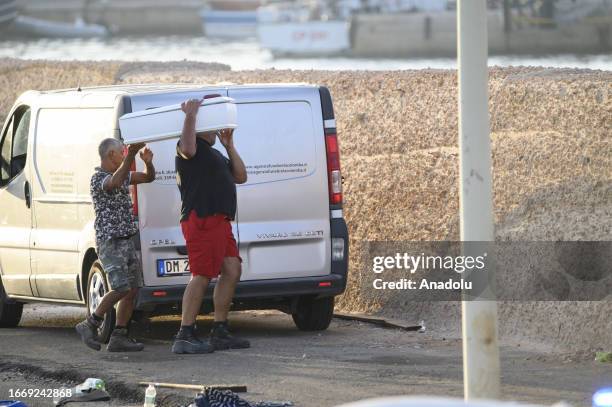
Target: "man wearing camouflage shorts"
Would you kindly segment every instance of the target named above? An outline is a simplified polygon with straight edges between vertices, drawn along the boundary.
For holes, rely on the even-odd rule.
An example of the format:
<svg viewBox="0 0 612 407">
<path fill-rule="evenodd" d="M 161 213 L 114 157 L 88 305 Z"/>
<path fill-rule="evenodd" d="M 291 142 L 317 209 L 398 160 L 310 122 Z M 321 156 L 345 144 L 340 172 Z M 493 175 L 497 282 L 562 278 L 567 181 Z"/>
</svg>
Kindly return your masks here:
<svg viewBox="0 0 612 407">
<path fill-rule="evenodd" d="M 95 224 L 97 252 L 112 289 L 106 293 L 93 313 L 75 327 L 85 345 L 95 350 L 101 350 L 101 344 L 97 338 L 97 331 L 104 320 L 105 314 L 117 304 L 116 317 L 116 325 L 106 349 L 111 352 L 134 351 L 141 351 L 144 345 L 128 338 L 127 325 L 131 318 L 138 289 L 144 284 L 140 265 L 132 238 L 138 231 L 133 213 L 133 207 L 128 186 L 152 182 L 155 178 L 155 170 L 152 162 L 153 154 L 150 149 L 146 148 L 139 154 L 145 164 L 146 172 L 129 172 L 138 151 L 145 147 L 144 142 L 127 146 L 127 155 L 123 156 L 123 143 L 116 139 L 109 138 L 102 141 L 99 146 L 99 153 L 101 160 L 101 166 L 97 168 L 91 179 L 90 190 L 95 212 Z"/>
</svg>

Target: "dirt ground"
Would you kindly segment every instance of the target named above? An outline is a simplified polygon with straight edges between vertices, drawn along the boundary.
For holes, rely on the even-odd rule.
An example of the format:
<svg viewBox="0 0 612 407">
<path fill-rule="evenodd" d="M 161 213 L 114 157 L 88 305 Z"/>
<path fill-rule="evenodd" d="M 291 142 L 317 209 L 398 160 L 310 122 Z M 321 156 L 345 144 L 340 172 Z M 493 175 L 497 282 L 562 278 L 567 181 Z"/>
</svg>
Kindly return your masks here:
<svg viewBox="0 0 612 407">
<path fill-rule="evenodd" d="M 113 399 L 113 403 L 98 403 L 86 405 L 142 405 L 143 391 L 136 385 L 140 381 L 170 382 L 192 384 L 247 384 L 248 392 L 243 396 L 252 401 L 292 401 L 296 407 L 334 406 L 346 402 L 386 395 L 427 395 L 462 397 L 461 341 L 457 338 L 444 336 L 438 332 L 420 333 L 381 328 L 365 323 L 335 319 L 328 330 L 320 333 L 298 332 L 289 316 L 274 312 L 245 312 L 232 314 L 233 330 L 253 341 L 251 349 L 220 352 L 208 355 L 175 355 L 170 352 L 172 338 L 180 322 L 174 317 L 157 318 L 150 322 L 136 325 L 134 331 L 147 344 L 144 352 L 132 354 L 118 354 L 91 351 L 81 344 L 72 327 L 83 317 L 83 308 L 36 305 L 26 305 L 21 327 L 0 330 L 0 399 L 8 398 L 10 389 L 37 388 L 58 388 L 75 385 L 89 377 L 99 377 L 105 380 Z M 501 350 L 503 398 L 549 405 L 562 399 L 576 406 L 589 406 L 593 391 L 612 382 L 612 365 L 594 362 L 591 354 L 560 354 L 517 345 L 504 345 Z M 192 392 L 175 392 L 161 391 L 157 402 L 162 406 L 185 405 L 193 396 Z M 24 400 L 30 407 L 52 405 L 50 398 Z M 204 316 L 199 322 L 200 329 L 206 332 L 212 322 Z"/>
</svg>

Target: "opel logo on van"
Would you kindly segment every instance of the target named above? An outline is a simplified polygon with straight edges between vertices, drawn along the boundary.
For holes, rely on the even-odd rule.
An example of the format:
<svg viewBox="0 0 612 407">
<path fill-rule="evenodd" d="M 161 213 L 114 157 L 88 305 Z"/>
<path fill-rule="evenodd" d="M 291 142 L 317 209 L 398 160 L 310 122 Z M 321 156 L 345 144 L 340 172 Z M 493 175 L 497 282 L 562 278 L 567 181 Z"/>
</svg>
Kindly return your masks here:
<svg viewBox="0 0 612 407">
<path fill-rule="evenodd" d="M 150 246 L 159 246 L 176 245 L 176 243 L 174 240 L 168 239 L 154 239 L 150 241 Z"/>
</svg>

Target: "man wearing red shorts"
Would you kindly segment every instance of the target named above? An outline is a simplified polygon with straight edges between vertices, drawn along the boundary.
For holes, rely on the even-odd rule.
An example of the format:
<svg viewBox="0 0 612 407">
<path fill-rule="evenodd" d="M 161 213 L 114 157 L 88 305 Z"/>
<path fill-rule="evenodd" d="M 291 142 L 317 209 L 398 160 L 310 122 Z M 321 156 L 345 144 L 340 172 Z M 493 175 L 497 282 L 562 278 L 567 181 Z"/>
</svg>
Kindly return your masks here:
<svg viewBox="0 0 612 407">
<path fill-rule="evenodd" d="M 202 100 L 195 99 L 182 103 L 185 119 L 182 134 L 177 146 L 176 167 L 178 184 L 182 200 L 181 219 L 181 228 L 186 241 L 190 268 L 192 275 L 184 293 L 182 304 L 182 323 L 171 350 L 177 354 L 209 353 L 215 350 L 245 348 L 250 346 L 249 341 L 231 335 L 228 330 L 227 319 L 230 306 L 241 272 L 241 261 L 230 223 L 234 218 L 236 210 L 236 185 L 247 181 L 245 166 L 234 146 L 232 129 L 196 134 L 195 127 L 196 117 Z M 201 308 L 203 298 L 210 280 L 218 277 L 213 296 L 214 308 L 214 321 L 208 343 L 198 339 L 195 332 L 195 320 Z M 226 150 L 229 160 L 213 147 L 217 136 Z"/>
</svg>

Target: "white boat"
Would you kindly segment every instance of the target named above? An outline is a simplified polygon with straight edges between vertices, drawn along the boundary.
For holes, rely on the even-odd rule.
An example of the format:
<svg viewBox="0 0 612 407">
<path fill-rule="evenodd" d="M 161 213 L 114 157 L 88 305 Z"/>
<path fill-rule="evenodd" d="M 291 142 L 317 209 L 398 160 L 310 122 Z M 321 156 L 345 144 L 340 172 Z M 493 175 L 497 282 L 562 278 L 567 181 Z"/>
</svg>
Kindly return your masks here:
<svg viewBox="0 0 612 407">
<path fill-rule="evenodd" d="M 202 28 L 204 35 L 211 38 L 232 39 L 254 38 L 256 36 L 257 18 L 257 14 L 256 10 L 222 10 L 205 8 L 200 11 L 200 16 L 202 20 Z"/>
<path fill-rule="evenodd" d="M 312 56 L 337 55 L 350 51 L 350 24 L 348 19 L 340 18 L 337 12 L 331 12 L 321 5 L 315 7 L 311 5 L 301 6 L 293 4 L 278 4 L 259 8 L 257 16 L 258 20 L 257 33 L 261 47 L 270 50 L 274 56 L 290 55 L 295 56 Z"/>
<path fill-rule="evenodd" d="M 258 27 L 258 37 L 261 46 L 269 50 L 276 56 L 290 55 L 295 56 L 309 56 L 336 55 L 350 50 L 349 27 L 349 21 L 333 20 L 331 21 L 315 21 L 280 23 L 260 23 Z"/>
<path fill-rule="evenodd" d="M 377 1 L 371 1 L 379 4 L 381 12 L 441 12 L 447 10 L 448 6 L 448 0 L 381 0 Z"/>
<path fill-rule="evenodd" d="M 185 116 L 181 109 L 181 105 L 177 104 L 125 114 L 119 120 L 121 136 L 126 143 L 133 143 L 159 141 L 173 138 L 177 138 L 181 136 Z M 237 110 L 233 99 L 226 97 L 216 97 L 202 101 L 200 112 L 197 116 L 195 128 L 197 132 L 212 131 L 229 128 L 237 128 Z"/>
<path fill-rule="evenodd" d="M 17 7 L 16 0 L 0 0 L 0 29 L 8 26 L 17 18 L 18 12 Z"/>
<path fill-rule="evenodd" d="M 85 23 L 82 19 L 78 19 L 73 23 L 51 21 L 20 15 L 13 22 L 10 28 L 11 32 L 18 35 L 23 35 L 36 37 L 59 38 L 84 38 L 105 37 L 110 35 L 109 31 L 105 26 L 97 24 L 91 24 Z"/>
</svg>

